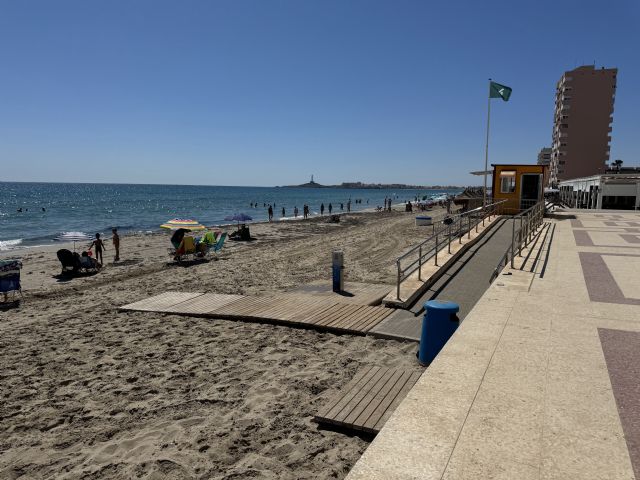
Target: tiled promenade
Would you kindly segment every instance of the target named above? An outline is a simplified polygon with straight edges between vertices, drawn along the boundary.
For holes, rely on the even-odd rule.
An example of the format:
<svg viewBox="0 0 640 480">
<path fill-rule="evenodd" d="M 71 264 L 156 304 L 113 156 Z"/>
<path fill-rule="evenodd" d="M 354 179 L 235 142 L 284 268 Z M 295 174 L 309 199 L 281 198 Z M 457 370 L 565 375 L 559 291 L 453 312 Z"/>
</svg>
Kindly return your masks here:
<svg viewBox="0 0 640 480">
<path fill-rule="evenodd" d="M 594 213 L 572 212 L 558 215 L 550 256 L 544 275 L 506 270 L 497 278 L 431 366 L 427 369 L 349 474 L 348 480 L 405 479 L 627 479 L 640 478 L 640 214 L 603 211 Z"/>
</svg>

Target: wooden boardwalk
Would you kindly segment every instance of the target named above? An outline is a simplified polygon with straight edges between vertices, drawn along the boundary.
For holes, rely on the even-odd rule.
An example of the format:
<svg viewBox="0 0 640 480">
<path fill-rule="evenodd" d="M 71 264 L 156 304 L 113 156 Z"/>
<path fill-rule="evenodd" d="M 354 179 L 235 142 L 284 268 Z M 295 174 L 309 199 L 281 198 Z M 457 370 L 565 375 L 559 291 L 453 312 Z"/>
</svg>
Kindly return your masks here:
<svg viewBox="0 0 640 480">
<path fill-rule="evenodd" d="M 340 293 L 333 292 L 331 282 L 322 281 L 324 282 L 316 282 L 304 285 L 291 291 L 293 293 L 322 297 L 344 303 L 354 303 L 373 306 L 380 305 L 382 300 L 392 289 L 393 285 L 377 284 L 372 284 L 357 282 L 345 282 L 344 291 Z"/>
<path fill-rule="evenodd" d="M 300 327 L 364 335 L 390 315 L 394 311 L 384 307 L 344 303 L 320 296 L 313 296 L 296 293 L 291 293 L 272 296 L 262 296 L 252 297 L 237 295 L 209 294 L 186 294 L 178 292 L 166 292 L 159 295 L 121 307 L 121 310 L 151 311 L 184 315 L 252 321 L 266 321 Z"/>
<path fill-rule="evenodd" d="M 328 402 L 320 412 L 314 416 L 314 420 L 319 423 L 325 423 L 341 427 L 358 430 L 370 433 L 378 433 L 382 427 L 422 374 L 422 371 L 393 369 L 373 366 L 369 366 L 360 370 L 352 380 L 338 395 Z"/>
</svg>

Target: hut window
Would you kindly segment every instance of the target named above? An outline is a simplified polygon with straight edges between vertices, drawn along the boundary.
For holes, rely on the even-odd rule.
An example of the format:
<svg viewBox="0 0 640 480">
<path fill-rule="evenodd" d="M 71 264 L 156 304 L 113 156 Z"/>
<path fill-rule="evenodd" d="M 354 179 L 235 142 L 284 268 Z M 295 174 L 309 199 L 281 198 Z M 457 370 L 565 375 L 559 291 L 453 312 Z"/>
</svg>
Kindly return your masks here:
<svg viewBox="0 0 640 480">
<path fill-rule="evenodd" d="M 516 171 L 501 171 L 500 174 L 500 179 L 501 193 L 514 193 L 516 185 Z"/>
</svg>

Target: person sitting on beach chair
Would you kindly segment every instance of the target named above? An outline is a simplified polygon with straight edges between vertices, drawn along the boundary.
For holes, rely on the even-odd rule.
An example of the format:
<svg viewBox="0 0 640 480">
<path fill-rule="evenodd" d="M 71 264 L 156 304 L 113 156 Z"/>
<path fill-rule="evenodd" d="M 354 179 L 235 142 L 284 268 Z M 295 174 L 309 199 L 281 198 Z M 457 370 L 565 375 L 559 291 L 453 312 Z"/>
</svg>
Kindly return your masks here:
<svg viewBox="0 0 640 480">
<path fill-rule="evenodd" d="M 196 253 L 196 245 L 195 238 L 191 236 L 184 236 L 176 252 L 176 255 L 179 256 L 194 254 Z"/>
<path fill-rule="evenodd" d="M 83 251 L 79 258 L 81 267 L 85 269 L 85 271 L 93 270 L 98 271 L 100 270 L 100 265 L 97 260 L 89 256 L 88 252 Z"/>
</svg>

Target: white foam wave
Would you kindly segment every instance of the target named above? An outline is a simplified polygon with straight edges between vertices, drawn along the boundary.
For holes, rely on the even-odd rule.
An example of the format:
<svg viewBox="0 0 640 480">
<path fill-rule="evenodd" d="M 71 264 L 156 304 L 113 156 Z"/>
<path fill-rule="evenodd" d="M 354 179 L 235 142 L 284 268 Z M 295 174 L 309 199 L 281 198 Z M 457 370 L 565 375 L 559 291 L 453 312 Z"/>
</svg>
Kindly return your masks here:
<svg viewBox="0 0 640 480">
<path fill-rule="evenodd" d="M 22 239 L 12 239 L 14 240 L 10 240 L 0 241 L 0 251 L 6 251 L 11 250 L 17 248 L 22 243 Z"/>
</svg>

